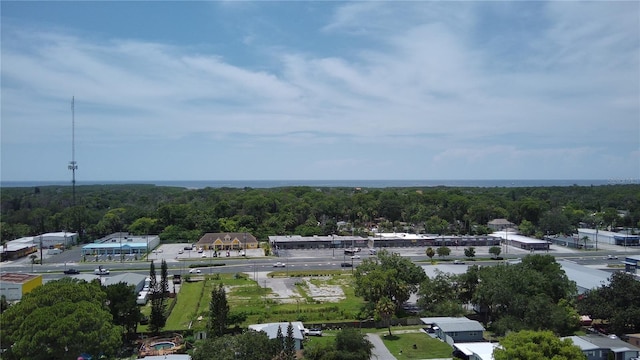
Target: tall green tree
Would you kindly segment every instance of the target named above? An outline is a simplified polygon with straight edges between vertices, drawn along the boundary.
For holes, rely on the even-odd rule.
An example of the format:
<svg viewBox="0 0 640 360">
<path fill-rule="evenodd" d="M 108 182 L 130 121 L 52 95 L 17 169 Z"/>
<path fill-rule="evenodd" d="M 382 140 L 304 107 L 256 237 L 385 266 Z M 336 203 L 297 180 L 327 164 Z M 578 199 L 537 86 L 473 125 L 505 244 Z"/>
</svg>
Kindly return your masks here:
<svg viewBox="0 0 640 360">
<path fill-rule="evenodd" d="M 213 287 L 211 294 L 211 300 L 209 308 L 209 318 L 207 326 L 208 333 L 212 336 L 221 336 L 225 334 L 228 323 L 229 307 L 226 296 L 226 292 L 222 283 L 217 284 L 219 285 Z"/>
<path fill-rule="evenodd" d="M 107 297 L 98 282 L 89 283 L 66 277 L 60 280 L 51 281 L 35 289 L 24 296 L 20 302 L 8 308 L 0 317 L 1 321 L 0 334 L 3 344 L 11 344 L 2 355 L 3 359 L 32 359 L 37 360 L 54 359 L 66 359 L 77 356 L 81 353 L 88 353 L 96 356 L 103 354 L 108 357 L 114 355 L 122 345 L 122 328 L 113 324 L 113 320 L 106 303 Z"/>
<path fill-rule="evenodd" d="M 149 330 L 156 335 L 166 325 L 165 303 L 165 299 L 162 290 L 161 284 L 157 282 L 157 278 L 153 260 L 150 264 L 150 288 L 151 308 L 151 312 L 149 322 Z"/>
<path fill-rule="evenodd" d="M 459 294 L 460 291 L 458 286 L 459 280 L 457 275 L 437 271 L 435 276 L 432 278 L 427 277 L 420 285 L 418 293 L 418 306 L 429 316 L 460 316 L 465 314 Z"/>
<path fill-rule="evenodd" d="M 622 272 L 616 272 L 611 275 L 609 284 L 603 284 L 600 288 L 593 289 L 580 296 L 577 302 L 577 308 L 581 314 L 589 314 L 592 318 L 605 320 L 608 325 L 610 331 L 618 335 L 640 332 L 640 304 L 637 299 L 640 299 L 640 282 L 634 279 L 633 275 Z"/>
<path fill-rule="evenodd" d="M 123 282 L 110 285 L 104 288 L 107 298 L 107 303 L 113 319 L 114 324 L 123 327 L 126 334 L 132 336 L 136 334 L 137 326 L 141 317 L 140 309 L 136 302 L 136 297 L 134 285 L 128 285 Z"/>
<path fill-rule="evenodd" d="M 354 275 L 355 281 L 355 291 L 356 295 L 361 296 L 374 306 L 381 298 L 386 297 L 395 303 L 397 310 L 405 302 L 409 299 L 410 295 L 417 292 L 417 287 L 426 277 L 422 268 L 415 264 L 408 258 L 404 258 L 398 254 L 392 254 L 385 250 L 378 252 L 377 258 L 368 258 L 363 260 L 361 264 L 357 268 Z"/>
<path fill-rule="evenodd" d="M 161 295 L 165 300 L 168 295 L 169 289 L 168 271 L 168 267 L 167 263 L 165 259 L 162 259 L 161 264 L 161 274 L 160 291 Z"/>
<path fill-rule="evenodd" d="M 284 340 L 284 349 L 283 354 L 284 359 L 289 360 L 294 360 L 296 356 L 295 340 L 293 332 L 293 326 L 291 322 L 289 322 L 287 328 L 287 335 Z"/>
<path fill-rule="evenodd" d="M 570 339 L 561 340 L 554 334 L 550 331 L 538 331 L 524 330 L 526 331 L 514 332 L 509 334 L 504 338 L 500 342 L 501 347 L 497 347 L 494 351 L 493 355 L 495 360 L 510 360 L 514 359 L 523 360 L 574 360 L 587 359 L 578 346 L 574 345 Z"/>
</svg>

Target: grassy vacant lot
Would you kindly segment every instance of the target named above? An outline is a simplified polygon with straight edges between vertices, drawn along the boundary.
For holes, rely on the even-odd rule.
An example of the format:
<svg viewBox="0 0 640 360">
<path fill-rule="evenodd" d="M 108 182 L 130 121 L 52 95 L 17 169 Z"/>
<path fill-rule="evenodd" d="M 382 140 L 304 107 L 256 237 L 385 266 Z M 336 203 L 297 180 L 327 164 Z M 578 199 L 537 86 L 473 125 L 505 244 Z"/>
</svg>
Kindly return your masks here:
<svg viewBox="0 0 640 360">
<path fill-rule="evenodd" d="M 403 332 L 407 328 L 400 330 L 402 328 L 392 329 L 392 336 L 389 336 L 387 331 L 378 333 L 388 350 L 398 359 L 427 359 L 450 358 L 453 350 L 451 346 L 439 340 L 432 338 L 425 333 L 414 330 L 411 332 Z M 415 343 L 416 349 L 412 348 Z"/>
<path fill-rule="evenodd" d="M 211 290 L 221 282 L 227 290 L 227 299 L 232 313 L 246 313 L 247 319 L 242 326 L 254 323 L 289 321 L 315 322 L 328 321 L 351 320 L 355 319 L 363 303 L 362 299 L 355 296 L 351 283 L 352 278 L 350 272 L 336 272 L 310 273 L 300 274 L 291 272 L 289 276 L 301 278 L 296 286 L 300 296 L 287 302 L 281 302 L 271 298 L 272 293 L 270 289 L 261 287 L 254 281 L 244 274 L 217 274 L 204 276 L 204 281 L 190 282 L 183 282 L 175 307 L 167 320 L 165 330 L 177 330 L 188 329 L 190 323 L 192 329 L 205 329 L 209 308 Z M 345 299 L 335 302 L 322 302 L 308 294 L 308 285 L 301 276 L 316 276 L 308 282 L 316 286 L 339 286 L 345 294 Z M 284 274 L 277 273 L 276 277 Z"/>
</svg>

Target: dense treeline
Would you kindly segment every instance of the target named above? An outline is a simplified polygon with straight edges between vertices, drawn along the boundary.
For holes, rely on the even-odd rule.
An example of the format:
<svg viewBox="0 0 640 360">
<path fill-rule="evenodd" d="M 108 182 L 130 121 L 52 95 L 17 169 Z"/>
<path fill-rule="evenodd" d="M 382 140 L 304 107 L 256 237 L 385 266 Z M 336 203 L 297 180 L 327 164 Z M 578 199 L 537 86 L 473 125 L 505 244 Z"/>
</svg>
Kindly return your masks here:
<svg viewBox="0 0 640 360">
<path fill-rule="evenodd" d="M 494 218 L 505 218 L 518 225 L 523 233 L 530 235 L 573 233 L 579 225 L 607 227 L 637 227 L 640 219 L 640 184 L 593 186 L 498 188 L 464 188 L 442 187 L 407 188 L 331 188 L 297 187 L 259 189 L 217 188 L 192 189 L 146 185 L 96 185 L 76 187 L 76 203 L 74 207 L 71 186 L 54 186 L 1 189 L 1 240 L 5 241 L 24 236 L 64 230 L 79 232 L 85 242 L 119 231 L 128 231 L 135 234 L 159 234 L 164 241 L 194 241 L 207 232 L 251 232 L 263 241 L 270 235 L 300 234 L 305 236 L 343 233 L 365 235 L 374 224 L 384 231 L 415 232 L 438 234 L 470 234 L 487 232 L 486 223 Z"/>
</svg>

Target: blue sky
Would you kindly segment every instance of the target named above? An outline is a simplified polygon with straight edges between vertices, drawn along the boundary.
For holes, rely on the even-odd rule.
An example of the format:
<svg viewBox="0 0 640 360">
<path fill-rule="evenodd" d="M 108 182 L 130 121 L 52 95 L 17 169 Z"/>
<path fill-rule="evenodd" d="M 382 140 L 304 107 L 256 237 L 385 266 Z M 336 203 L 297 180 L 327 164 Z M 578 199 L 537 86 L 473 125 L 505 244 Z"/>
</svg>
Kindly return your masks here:
<svg viewBox="0 0 640 360">
<path fill-rule="evenodd" d="M 407 2 L 268 1 L 180 2 L 23 2 L 1 1 L 1 181 L 57 181 L 71 178 L 67 165 L 71 158 L 71 97 L 75 96 L 75 157 L 79 167 L 75 177 L 80 181 L 119 180 L 235 180 L 456 179 L 639 179 L 640 170 L 640 2 L 610 2 L 500 2 L 415 1 Z"/>
</svg>

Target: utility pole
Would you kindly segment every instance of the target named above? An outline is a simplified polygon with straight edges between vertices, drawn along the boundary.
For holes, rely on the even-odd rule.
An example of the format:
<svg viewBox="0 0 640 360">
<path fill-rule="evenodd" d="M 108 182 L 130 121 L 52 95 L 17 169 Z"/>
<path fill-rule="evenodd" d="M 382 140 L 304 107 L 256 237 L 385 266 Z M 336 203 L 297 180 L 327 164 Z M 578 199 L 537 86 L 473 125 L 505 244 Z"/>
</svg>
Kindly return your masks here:
<svg viewBox="0 0 640 360">
<path fill-rule="evenodd" d="M 75 187 L 76 181 L 75 176 L 75 172 L 78 168 L 77 163 L 75 160 L 75 114 L 74 97 L 72 97 L 71 107 L 72 113 L 72 160 L 69 162 L 68 169 L 72 171 L 72 205 L 75 206 L 76 204 L 76 192 Z"/>
</svg>

